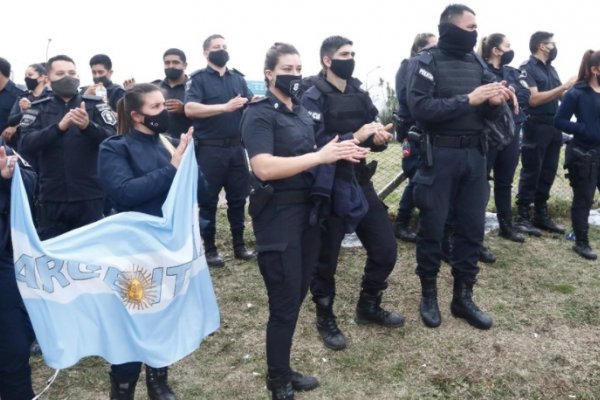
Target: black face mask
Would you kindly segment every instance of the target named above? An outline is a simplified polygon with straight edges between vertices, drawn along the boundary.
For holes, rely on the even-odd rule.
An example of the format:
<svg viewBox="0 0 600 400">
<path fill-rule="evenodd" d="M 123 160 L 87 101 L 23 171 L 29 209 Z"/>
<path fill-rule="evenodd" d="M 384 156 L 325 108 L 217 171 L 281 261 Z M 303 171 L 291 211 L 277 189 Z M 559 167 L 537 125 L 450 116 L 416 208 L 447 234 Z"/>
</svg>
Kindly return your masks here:
<svg viewBox="0 0 600 400">
<path fill-rule="evenodd" d="M 167 109 L 163 109 L 161 112 L 155 115 L 150 115 L 142 114 L 144 117 L 143 125 L 145 126 L 157 134 L 161 133 L 166 132 L 169 127 L 169 117 Z"/>
<path fill-rule="evenodd" d="M 229 55 L 227 51 L 223 49 L 221 50 L 213 51 L 209 52 L 208 56 L 208 60 L 212 63 L 219 67 L 223 67 L 226 65 L 229 60 Z"/>
<path fill-rule="evenodd" d="M 300 89 L 302 77 L 301 75 L 277 75 L 276 77 L 274 86 L 281 91 L 286 95 L 290 97 L 295 97 L 298 93 Z"/>
<path fill-rule="evenodd" d="M 30 91 L 32 91 L 37 87 L 39 83 L 37 79 L 38 78 L 35 78 L 25 77 L 25 81 L 27 89 Z"/>
<path fill-rule="evenodd" d="M 330 68 L 333 73 L 342 79 L 347 80 L 351 78 L 355 67 L 355 59 L 347 59 L 343 60 L 337 59 L 332 59 L 331 68 Z"/>
<path fill-rule="evenodd" d="M 172 68 L 167 68 L 164 70 L 166 78 L 170 80 L 176 80 L 180 78 L 182 76 L 184 71 L 182 69 Z"/>
<path fill-rule="evenodd" d="M 477 31 L 468 31 L 461 28 L 452 23 L 445 22 L 438 25 L 439 35 L 438 47 L 443 50 L 455 55 L 462 56 L 472 51 L 477 42 Z"/>
<path fill-rule="evenodd" d="M 93 81 L 95 84 L 102 83 L 104 87 L 107 87 L 111 85 L 112 84 L 111 80 L 109 80 L 107 76 L 99 76 L 101 77 L 97 77 L 93 78 Z"/>
<path fill-rule="evenodd" d="M 507 50 L 509 51 L 506 51 L 501 55 L 500 64 L 503 66 L 511 63 L 514 57 L 514 51 L 512 50 Z"/>
<path fill-rule="evenodd" d="M 597 74 L 596 77 L 598 83 L 600 86 L 600 74 Z"/>
<path fill-rule="evenodd" d="M 55 81 L 51 81 L 51 88 L 54 94 L 60 97 L 66 98 L 74 96 L 78 93 L 79 86 L 81 81 L 77 78 L 67 75 L 60 79 Z"/>
<path fill-rule="evenodd" d="M 557 54 L 557 49 L 556 45 L 549 51 L 548 56 L 548 62 L 551 62 L 556 58 Z"/>
</svg>

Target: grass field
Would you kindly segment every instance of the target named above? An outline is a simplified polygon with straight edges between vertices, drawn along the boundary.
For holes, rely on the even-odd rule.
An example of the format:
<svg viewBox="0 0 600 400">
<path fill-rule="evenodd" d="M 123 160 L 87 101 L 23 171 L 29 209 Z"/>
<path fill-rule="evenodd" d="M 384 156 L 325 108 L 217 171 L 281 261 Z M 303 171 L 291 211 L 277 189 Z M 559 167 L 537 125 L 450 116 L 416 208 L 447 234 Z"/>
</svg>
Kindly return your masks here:
<svg viewBox="0 0 600 400">
<path fill-rule="evenodd" d="M 296 333 L 293 351 L 293 367 L 320 377 L 322 385 L 315 391 L 297 395 L 300 399 L 600 399 L 600 308 L 598 301 L 600 274 L 598 263 L 586 262 L 570 251 L 571 243 L 558 236 L 545 235 L 542 239 L 531 239 L 522 245 L 504 241 L 492 232 L 486 241 L 499 257 L 497 264 L 482 267 L 475 293 L 477 303 L 494 317 L 495 326 L 488 332 L 477 331 L 449 314 L 452 280 L 447 266 L 443 264 L 439 284 L 443 324 L 438 330 L 425 328 L 418 317 L 419 286 L 414 271 L 414 246 L 403 243 L 399 244 L 399 258 L 384 299 L 384 306 L 400 310 L 407 318 L 406 327 L 394 330 L 359 326 L 352 321 L 364 259 L 364 250 L 348 249 L 343 251 L 338 272 L 338 295 L 335 307 L 340 325 L 351 343 L 345 351 L 335 352 L 322 347 L 314 327 L 314 307 L 311 301 L 305 301 Z M 265 289 L 256 264 L 235 262 L 226 252 L 227 268 L 211 271 L 222 314 L 222 325 L 219 331 L 205 340 L 200 349 L 171 368 L 171 383 L 181 399 L 268 399 L 265 384 L 264 330 L 267 314 Z M 90 358 L 61 373 L 45 397 L 49 399 L 108 399 L 108 365 L 100 359 Z M 38 356 L 32 359 L 35 388 L 38 392 L 52 373 Z M 600 231 L 592 229 L 592 246 L 599 249 Z M 142 374 L 136 399 L 146 399 Z"/>
</svg>

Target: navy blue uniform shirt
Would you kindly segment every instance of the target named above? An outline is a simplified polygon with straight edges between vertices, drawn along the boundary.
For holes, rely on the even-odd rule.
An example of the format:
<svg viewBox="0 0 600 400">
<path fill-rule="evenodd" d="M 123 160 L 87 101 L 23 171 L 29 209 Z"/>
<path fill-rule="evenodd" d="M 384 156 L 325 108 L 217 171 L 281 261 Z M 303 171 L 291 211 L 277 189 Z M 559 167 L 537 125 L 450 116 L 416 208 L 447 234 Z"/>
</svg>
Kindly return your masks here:
<svg viewBox="0 0 600 400">
<path fill-rule="evenodd" d="M 186 133 L 190 126 L 192 126 L 192 120 L 186 117 L 185 113 L 175 113 L 169 112 L 169 127 L 166 133 L 167 133 L 172 137 L 178 139 L 182 133 Z M 182 101 L 180 102 L 185 102 L 185 92 L 186 82 L 177 85 L 172 87 L 169 84 L 166 78 L 163 80 L 156 80 L 152 83 L 163 89 L 166 93 L 166 99 L 174 99 Z"/>
<path fill-rule="evenodd" d="M 185 103 L 194 102 L 208 105 L 223 104 L 239 95 L 246 98 L 250 101 L 253 96 L 242 74 L 234 69 L 227 69 L 223 76 L 209 66 L 191 74 L 190 78 L 186 86 Z M 241 136 L 240 123 L 243 111 L 243 107 L 233 112 L 227 112 L 206 118 L 196 118 L 192 120 L 194 128 L 194 137 L 198 139 L 214 139 L 237 138 Z"/>
<path fill-rule="evenodd" d="M 521 71 L 526 72 L 526 81 L 529 87 L 537 87 L 539 92 L 543 92 L 548 91 L 560 86 L 562 84 L 558 75 L 554 67 L 549 63 L 545 63 L 532 55 L 526 62 L 521 65 Z M 554 116 L 558 108 L 559 100 L 555 99 L 547 103 L 534 107 L 529 106 L 526 110 L 527 115 Z"/>
<path fill-rule="evenodd" d="M 20 100 L 23 98 L 27 98 L 32 103 L 53 95 L 52 91 L 46 87 L 45 87 L 38 97 L 34 96 L 32 92 L 26 92 L 16 100 L 11 109 L 9 118 L 8 123 L 9 126 L 17 126 L 21 120 L 23 114 L 19 105 Z"/>
<path fill-rule="evenodd" d="M 525 111 L 529 106 L 529 100 L 531 93 L 527 84 L 526 85 L 527 74 L 507 65 L 503 66 L 500 68 L 495 68 L 492 64 L 488 64 L 489 69 L 494 75 L 498 83 L 503 80 L 507 82 L 507 86 L 513 89 L 516 95 L 519 106 L 519 114 L 513 116 L 516 124 L 524 122 L 526 118 Z M 512 101 L 509 104 L 511 109 L 513 108 Z"/>
<path fill-rule="evenodd" d="M 40 187 L 39 197 L 41 202 L 71 202 L 100 199 L 104 197 L 104 193 L 97 178 L 97 158 L 99 145 L 104 139 L 115 134 L 116 120 L 108 105 L 104 104 L 99 97 L 75 95 L 68 103 L 58 96 L 53 96 L 39 102 L 26 111 L 21 122 L 22 135 L 19 150 L 29 157 L 36 157 L 40 175 L 39 179 Z M 60 130 L 57 125 L 71 109 L 79 107 L 84 100 L 90 123 L 84 131 L 72 124 L 65 133 Z"/>
<path fill-rule="evenodd" d="M 294 105 L 293 110 L 289 110 L 286 105 L 280 102 L 269 90 L 264 98 L 249 105 L 243 115 L 241 126 L 243 141 L 250 159 L 258 154 L 269 154 L 281 157 L 290 157 L 299 156 L 316 150 L 313 122 L 305 109 L 300 105 Z M 297 190 L 310 189 L 313 182 L 313 176 L 311 171 L 305 171 L 291 177 L 270 182 L 276 191 L 287 190 Z"/>
<path fill-rule="evenodd" d="M 580 82 L 567 91 L 554 119 L 555 126 L 559 129 L 563 131 L 574 135 L 573 140 L 577 147 L 583 148 L 587 150 L 600 146 L 600 110 L 598 106 L 600 99 L 600 94 L 594 91 L 587 82 Z M 577 120 L 572 123 L 571 118 L 574 114 Z"/>
<path fill-rule="evenodd" d="M 13 81 L 9 80 L 4 88 L 0 92 L 0 133 L 2 133 L 7 126 L 10 113 L 13 106 L 18 97 L 25 92 L 19 88 L 15 85 Z"/>
<path fill-rule="evenodd" d="M 135 130 L 122 135 L 110 137 L 100 145 L 98 160 L 98 171 L 102 185 L 113 203 L 113 207 L 118 211 L 136 211 L 162 217 L 162 206 L 165 200 L 177 170 L 171 163 L 171 155 L 157 134 L 149 135 Z"/>
</svg>

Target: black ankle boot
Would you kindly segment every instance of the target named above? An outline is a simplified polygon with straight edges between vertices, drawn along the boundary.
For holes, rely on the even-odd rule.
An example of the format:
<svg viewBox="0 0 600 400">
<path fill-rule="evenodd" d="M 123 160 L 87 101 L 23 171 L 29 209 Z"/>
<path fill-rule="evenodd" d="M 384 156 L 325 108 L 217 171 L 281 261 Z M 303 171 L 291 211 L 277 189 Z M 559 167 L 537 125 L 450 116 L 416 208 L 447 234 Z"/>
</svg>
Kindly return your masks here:
<svg viewBox="0 0 600 400">
<path fill-rule="evenodd" d="M 409 221 L 400 221 L 396 220 L 394 228 L 394 233 L 396 238 L 405 242 L 416 243 L 417 237 L 415 233 L 411 229 L 409 225 Z"/>
<path fill-rule="evenodd" d="M 455 278 L 453 292 L 453 298 L 451 304 L 451 312 L 453 316 L 465 319 L 470 325 L 483 330 L 491 328 L 493 322 L 490 316 L 479 309 L 472 299 L 473 287 L 476 280 L 468 281 Z"/>
<path fill-rule="evenodd" d="M 505 217 L 498 215 L 499 229 L 499 236 L 511 241 L 521 243 L 525 241 L 524 236 L 515 230 L 512 224 L 511 217 Z"/>
<path fill-rule="evenodd" d="M 589 244 L 588 231 L 584 230 L 579 230 L 575 232 L 575 237 L 576 243 L 572 248 L 577 254 L 586 259 L 591 260 L 597 260 L 597 255 L 591 248 Z"/>
<path fill-rule="evenodd" d="M 302 374 L 296 371 L 292 371 L 291 380 L 292 386 L 295 391 L 309 391 L 314 389 L 319 386 L 319 382 L 317 378 L 312 376 Z"/>
<path fill-rule="evenodd" d="M 516 230 L 524 234 L 536 237 L 540 237 L 541 233 L 539 229 L 535 228 L 532 224 L 530 218 L 529 205 L 518 205 L 518 214 L 515 219 L 515 224 L 514 226 Z"/>
<path fill-rule="evenodd" d="M 486 247 L 482 245 L 479 252 L 479 261 L 483 263 L 490 264 L 495 263 L 496 261 L 496 256 Z"/>
<path fill-rule="evenodd" d="M 138 379 L 138 377 L 126 381 L 120 380 L 111 374 L 109 374 L 110 378 L 111 388 L 110 396 L 110 400 L 134 400 L 135 389 Z"/>
<path fill-rule="evenodd" d="M 146 365 L 146 383 L 148 396 L 150 400 L 176 400 L 176 397 L 174 393 L 168 385 L 168 367 L 160 368 L 153 368 Z"/>
<path fill-rule="evenodd" d="M 355 314 L 355 322 L 358 324 L 375 324 L 390 327 L 400 327 L 404 325 L 405 319 L 403 316 L 393 311 L 386 311 L 380 307 L 382 295 L 381 292 L 375 295 L 362 291 L 361 291 Z"/>
<path fill-rule="evenodd" d="M 313 298 L 316 305 L 316 325 L 318 332 L 326 347 L 327 347 L 333 350 L 343 350 L 346 346 L 346 339 L 345 337 L 337 325 L 336 318 L 333 312 L 333 297 L 320 297 L 318 298 Z"/>
<path fill-rule="evenodd" d="M 215 243 L 214 238 L 210 238 L 208 239 L 204 238 L 204 243 L 205 255 L 207 263 L 209 267 L 217 268 L 224 267 L 224 261 L 220 256 L 217 250 Z"/>
<path fill-rule="evenodd" d="M 237 232 L 232 234 L 234 251 L 234 257 L 237 259 L 246 260 L 244 261 L 250 260 L 255 257 L 255 253 L 246 249 L 243 237 L 243 232 Z"/>
<path fill-rule="evenodd" d="M 535 213 L 532 221 L 534 226 L 540 229 L 542 229 L 553 233 L 564 234 L 566 229 L 558 225 L 550 218 L 547 205 L 546 203 L 535 203 Z"/>
<path fill-rule="evenodd" d="M 437 281 L 435 277 L 420 277 L 422 292 L 422 296 L 419 309 L 420 315 L 424 323 L 427 327 L 434 328 L 438 327 L 441 323 L 441 316 L 437 300 Z"/>
<path fill-rule="evenodd" d="M 294 389 L 291 381 L 283 381 L 279 379 L 272 379 L 267 376 L 267 387 L 272 393 L 272 400 L 294 400 Z"/>
</svg>

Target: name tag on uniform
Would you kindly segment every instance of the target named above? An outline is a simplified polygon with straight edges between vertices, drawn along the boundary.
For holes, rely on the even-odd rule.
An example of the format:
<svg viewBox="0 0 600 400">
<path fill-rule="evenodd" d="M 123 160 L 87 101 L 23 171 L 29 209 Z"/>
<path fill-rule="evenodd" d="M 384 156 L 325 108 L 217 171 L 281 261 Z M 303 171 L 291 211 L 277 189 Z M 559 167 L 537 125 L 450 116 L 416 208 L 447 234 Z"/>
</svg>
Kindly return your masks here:
<svg viewBox="0 0 600 400">
<path fill-rule="evenodd" d="M 434 78 L 432 74 L 428 71 L 423 68 L 419 68 L 418 73 L 423 77 L 432 82 L 434 82 Z"/>
</svg>

